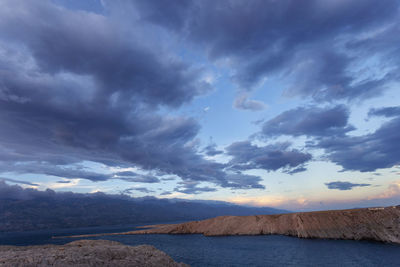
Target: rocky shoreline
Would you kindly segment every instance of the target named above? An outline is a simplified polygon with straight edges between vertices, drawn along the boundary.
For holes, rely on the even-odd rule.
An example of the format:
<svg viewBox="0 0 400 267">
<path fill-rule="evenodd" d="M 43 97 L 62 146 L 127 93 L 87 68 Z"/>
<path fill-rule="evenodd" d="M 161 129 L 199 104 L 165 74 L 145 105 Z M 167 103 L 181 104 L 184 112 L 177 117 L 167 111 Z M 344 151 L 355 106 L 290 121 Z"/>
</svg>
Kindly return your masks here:
<svg viewBox="0 0 400 267">
<path fill-rule="evenodd" d="M 202 234 L 206 236 L 251 235 L 263 235 L 278 234 L 306 238 L 342 239 L 355 240 L 372 240 L 381 242 L 394 243 L 400 244 L 400 206 L 392 206 L 384 208 L 371 208 L 310 212 L 292 213 L 276 215 L 240 216 L 223 216 L 200 221 L 196 221 L 178 224 L 170 224 L 146 226 L 151 229 L 146 229 L 121 233 L 114 233 L 106 235 L 161 234 Z M 73 237 L 80 237 L 101 236 L 101 234 L 94 235 L 72 236 Z"/>
<path fill-rule="evenodd" d="M 147 245 L 133 246 L 127 246 L 117 242 L 102 240 L 79 240 L 63 245 L 52 245 L 30 246 L 21 247 L 19 246 L 0 246 L 0 266 L 8 266 L 12 267 L 19 266 L 97 266 L 142 266 L 157 267 L 161 266 L 174 267 L 183 267 L 190 266 L 183 263 L 177 263 L 165 253 L 152 246 Z"/>
</svg>

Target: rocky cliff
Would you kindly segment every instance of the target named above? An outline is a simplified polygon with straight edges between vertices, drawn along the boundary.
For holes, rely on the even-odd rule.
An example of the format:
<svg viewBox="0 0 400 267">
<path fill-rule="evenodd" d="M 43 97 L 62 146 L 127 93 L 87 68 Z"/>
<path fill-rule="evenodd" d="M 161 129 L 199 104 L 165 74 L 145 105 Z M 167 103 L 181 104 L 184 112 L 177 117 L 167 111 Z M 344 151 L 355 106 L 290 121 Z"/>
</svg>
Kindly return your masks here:
<svg viewBox="0 0 400 267">
<path fill-rule="evenodd" d="M 181 267 L 189 265 L 174 262 L 168 255 L 163 252 L 158 250 L 152 246 L 144 245 L 132 247 L 123 245 L 117 242 L 102 240 L 80 240 L 62 246 L 54 245 L 20 247 L 10 246 L 0 246 L 0 266 L 93 266 L 155 266 Z"/>
<path fill-rule="evenodd" d="M 224 216 L 206 220 L 170 225 L 154 225 L 152 229 L 147 229 L 129 232 L 123 234 L 202 234 L 206 236 L 237 235 L 260 235 L 279 234 L 307 238 L 347 239 L 360 240 L 371 240 L 395 243 L 400 243 L 400 206 L 395 207 L 323 211 L 315 212 L 293 213 L 277 215 L 241 216 Z"/>
</svg>

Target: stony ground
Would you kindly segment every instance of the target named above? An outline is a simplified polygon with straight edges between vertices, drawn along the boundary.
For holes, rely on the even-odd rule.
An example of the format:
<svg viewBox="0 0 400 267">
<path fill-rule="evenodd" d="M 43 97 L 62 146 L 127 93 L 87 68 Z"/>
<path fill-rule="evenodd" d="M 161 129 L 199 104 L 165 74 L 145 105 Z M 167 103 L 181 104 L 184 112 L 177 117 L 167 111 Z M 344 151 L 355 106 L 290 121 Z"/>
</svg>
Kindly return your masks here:
<svg viewBox="0 0 400 267">
<path fill-rule="evenodd" d="M 56 245 L 32 246 L 23 247 L 9 246 L 0 246 L 0 266 L 83 266 L 149 266 L 183 267 L 188 265 L 181 263 L 177 263 L 165 253 L 149 245 L 131 246 L 127 246 L 117 242 L 102 240 L 82 240 L 72 242 L 62 246 Z"/>
</svg>

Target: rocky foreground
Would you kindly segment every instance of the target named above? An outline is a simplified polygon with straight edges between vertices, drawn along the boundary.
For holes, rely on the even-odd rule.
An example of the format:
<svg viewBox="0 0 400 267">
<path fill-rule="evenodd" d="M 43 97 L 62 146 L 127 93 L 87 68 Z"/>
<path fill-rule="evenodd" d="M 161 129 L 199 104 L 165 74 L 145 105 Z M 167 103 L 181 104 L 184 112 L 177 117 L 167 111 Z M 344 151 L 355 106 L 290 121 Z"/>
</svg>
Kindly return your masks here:
<svg viewBox="0 0 400 267">
<path fill-rule="evenodd" d="M 189 265 L 181 263 L 177 263 L 165 253 L 149 245 L 131 246 L 127 246 L 117 242 L 102 240 L 82 240 L 72 242 L 62 246 L 58 245 L 29 246 L 25 247 L 7 246 L 0 246 L 0 266 L 86 266 L 157 266 L 181 267 Z"/>
<path fill-rule="evenodd" d="M 400 244 L 400 206 L 394 207 L 372 208 L 310 212 L 294 213 L 275 215 L 241 216 L 223 216 L 201 221 L 196 221 L 178 224 L 146 226 L 150 229 L 120 233 L 114 233 L 110 235 L 151 234 L 202 234 L 206 236 L 249 235 L 263 235 L 278 234 L 306 238 L 346 239 L 357 240 L 370 240 Z"/>
</svg>

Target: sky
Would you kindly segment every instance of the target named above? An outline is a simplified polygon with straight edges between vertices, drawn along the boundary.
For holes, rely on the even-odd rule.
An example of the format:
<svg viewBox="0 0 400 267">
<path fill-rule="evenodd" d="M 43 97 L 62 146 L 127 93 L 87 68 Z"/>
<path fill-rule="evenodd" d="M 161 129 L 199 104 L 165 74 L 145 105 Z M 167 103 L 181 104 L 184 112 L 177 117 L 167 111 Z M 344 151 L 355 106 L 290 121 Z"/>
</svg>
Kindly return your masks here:
<svg viewBox="0 0 400 267">
<path fill-rule="evenodd" d="M 18 0 L 0 0 L 0 178 L 7 183 L 44 190 L 69 191 L 81 193 L 98 192 L 167 198 L 221 200 L 245 205 L 266 206 L 300 211 L 347 208 L 400 204 L 400 3 L 396 0 L 375 1 L 325 0 L 253 0 L 249 1 L 135 0 L 46 0 L 40 1 Z"/>
</svg>

